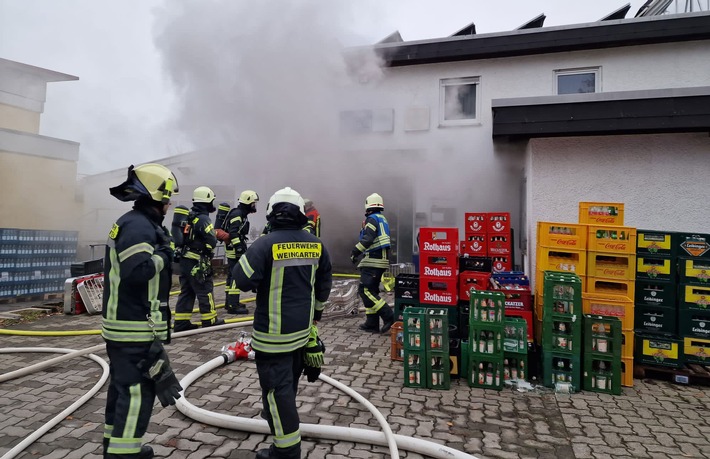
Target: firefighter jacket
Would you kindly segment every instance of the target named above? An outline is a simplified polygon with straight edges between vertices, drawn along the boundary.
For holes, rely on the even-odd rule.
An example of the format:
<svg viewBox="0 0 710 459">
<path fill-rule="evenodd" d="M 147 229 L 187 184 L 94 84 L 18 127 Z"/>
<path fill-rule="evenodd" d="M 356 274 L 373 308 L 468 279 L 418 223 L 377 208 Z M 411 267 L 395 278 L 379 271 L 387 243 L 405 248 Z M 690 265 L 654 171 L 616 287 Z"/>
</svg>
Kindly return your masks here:
<svg viewBox="0 0 710 459">
<path fill-rule="evenodd" d="M 365 255 L 358 265 L 358 268 L 362 267 L 389 268 L 390 234 L 389 226 L 386 218 L 379 212 L 373 212 L 368 214 L 362 228 L 359 241 L 355 247 Z"/>
<path fill-rule="evenodd" d="M 230 240 L 226 244 L 226 254 L 227 258 L 236 259 L 240 257 L 247 249 L 247 242 L 250 226 L 248 219 L 249 207 L 241 204 L 231 209 L 225 218 L 223 229 L 229 233 Z"/>
<path fill-rule="evenodd" d="M 170 259 L 157 249 L 169 239 L 169 232 L 160 226 L 163 218 L 155 209 L 135 207 L 115 222 L 109 234 L 104 263 L 105 278 L 102 305 L 102 335 L 105 340 L 122 345 L 132 345 L 152 342 L 155 336 L 162 340 L 168 339 L 168 299 L 171 286 L 171 274 Z"/>
<path fill-rule="evenodd" d="M 184 247 L 183 258 L 187 258 L 195 260 L 207 259 L 211 260 L 218 241 L 217 240 L 214 227 L 211 220 L 207 209 L 197 204 L 193 206 L 188 217 L 188 234 L 184 234 Z"/>
<path fill-rule="evenodd" d="M 318 211 L 315 207 L 311 207 L 305 214 L 309 221 L 306 225 L 306 229 L 310 232 L 316 236 L 320 238 L 321 234 L 321 222 L 320 215 Z"/>
<path fill-rule="evenodd" d="M 332 283 L 332 269 L 329 255 L 325 247 L 317 237 L 297 227 L 280 228 L 276 226 L 267 234 L 256 239 L 234 268 L 233 275 L 238 287 L 243 290 L 257 290 L 253 327 L 252 345 L 255 350 L 270 353 L 286 353 L 302 348 L 307 344 L 313 320 L 320 320 L 325 302 L 329 296 Z"/>
</svg>

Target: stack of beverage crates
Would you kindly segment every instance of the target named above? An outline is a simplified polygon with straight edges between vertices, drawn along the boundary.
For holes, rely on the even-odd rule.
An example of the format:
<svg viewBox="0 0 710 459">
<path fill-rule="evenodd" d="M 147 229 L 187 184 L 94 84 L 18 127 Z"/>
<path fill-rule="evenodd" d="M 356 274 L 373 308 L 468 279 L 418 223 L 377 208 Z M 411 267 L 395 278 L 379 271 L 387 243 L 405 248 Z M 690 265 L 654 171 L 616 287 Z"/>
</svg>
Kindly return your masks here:
<svg viewBox="0 0 710 459">
<path fill-rule="evenodd" d="M 465 226 L 464 240 L 460 241 L 460 254 L 475 257 L 488 257 L 491 261 L 491 267 L 493 272 L 511 271 L 513 267 L 513 240 L 510 222 L 510 216 L 509 212 L 485 213 L 471 213 L 464 214 Z"/>
<path fill-rule="evenodd" d="M 403 330 L 404 352 L 404 387 L 411 387 L 435 389 L 449 389 L 451 369 L 449 355 L 448 310 L 441 308 L 417 308 L 411 307 L 404 310 Z"/>
<path fill-rule="evenodd" d="M 710 235 L 650 230 L 639 230 L 637 245 L 636 295 L 635 299 L 636 309 L 635 327 L 637 335 L 635 356 L 637 361 L 645 365 L 680 368 L 686 363 L 710 364 L 710 298 Z"/>
<path fill-rule="evenodd" d="M 588 315 L 584 315 L 584 357 L 583 390 L 619 395 L 621 394 L 622 365 L 622 349 L 623 345 L 622 324 L 620 318 Z"/>
<path fill-rule="evenodd" d="M 470 309 L 468 342 L 462 346 L 463 352 L 462 360 L 470 387 L 501 390 L 505 382 L 504 367 L 505 356 L 503 343 L 505 298 L 501 292 L 472 290 L 470 297 Z"/>
</svg>

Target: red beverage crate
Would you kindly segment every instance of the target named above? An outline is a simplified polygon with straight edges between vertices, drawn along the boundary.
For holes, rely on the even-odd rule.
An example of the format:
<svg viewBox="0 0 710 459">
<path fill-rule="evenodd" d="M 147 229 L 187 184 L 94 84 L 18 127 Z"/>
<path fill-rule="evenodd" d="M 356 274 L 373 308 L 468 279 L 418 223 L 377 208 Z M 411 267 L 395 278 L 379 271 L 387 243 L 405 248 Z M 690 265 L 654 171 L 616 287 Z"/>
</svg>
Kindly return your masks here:
<svg viewBox="0 0 710 459">
<path fill-rule="evenodd" d="M 511 310 L 532 311 L 533 307 L 532 291 L 529 286 L 513 285 L 508 284 L 499 290 L 505 294 L 505 306 L 506 310 Z"/>
<path fill-rule="evenodd" d="M 466 240 L 460 242 L 459 248 L 462 255 L 467 254 L 471 256 L 487 256 L 487 239 L 486 235 L 467 235 Z"/>
<path fill-rule="evenodd" d="M 496 272 L 511 271 L 513 266 L 512 263 L 512 259 L 509 255 L 503 256 L 500 255 L 492 257 L 492 272 Z"/>
<path fill-rule="evenodd" d="M 425 253 L 452 253 L 456 254 L 458 252 L 459 238 L 458 228 L 419 228 L 419 244 L 420 254 Z"/>
<path fill-rule="evenodd" d="M 508 255 L 511 253 L 512 245 L 512 241 L 509 233 L 505 234 L 492 234 L 488 233 L 488 241 L 487 250 L 488 256 Z"/>
<path fill-rule="evenodd" d="M 465 221 L 464 226 L 465 234 L 487 234 L 488 213 L 465 213 Z"/>
<path fill-rule="evenodd" d="M 436 305 L 453 306 L 457 304 L 458 298 L 458 277 L 447 278 L 420 277 L 420 303 L 424 303 L 432 305 Z"/>
<path fill-rule="evenodd" d="M 465 271 L 459 274 L 459 298 L 468 302 L 470 299 L 470 289 L 474 288 L 477 290 L 488 290 L 489 288 L 490 273 L 474 272 Z"/>
<path fill-rule="evenodd" d="M 511 226 L 510 225 L 510 212 L 501 212 L 499 213 L 488 213 L 488 227 L 487 231 L 489 235 L 496 234 L 500 234 L 509 235 Z"/>
<path fill-rule="evenodd" d="M 420 253 L 420 263 L 419 272 L 422 277 L 430 277 L 443 278 L 456 277 L 459 271 L 458 266 L 458 255 L 455 253 L 447 253 L 443 254 L 437 253 Z"/>
<path fill-rule="evenodd" d="M 533 341 L 534 337 L 534 331 L 533 314 L 532 310 L 528 311 L 521 310 L 509 309 L 506 306 L 505 313 L 505 317 L 519 317 L 525 319 L 527 324 L 527 338 L 529 342 Z"/>
</svg>

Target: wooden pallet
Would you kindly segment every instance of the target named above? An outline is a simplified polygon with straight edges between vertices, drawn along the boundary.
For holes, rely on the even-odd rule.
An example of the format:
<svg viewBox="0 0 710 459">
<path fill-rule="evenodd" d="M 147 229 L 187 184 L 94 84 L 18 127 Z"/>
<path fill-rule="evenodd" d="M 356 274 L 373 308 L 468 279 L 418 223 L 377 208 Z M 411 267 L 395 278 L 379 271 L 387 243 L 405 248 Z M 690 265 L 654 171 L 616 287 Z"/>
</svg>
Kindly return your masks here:
<svg viewBox="0 0 710 459">
<path fill-rule="evenodd" d="M 710 365 L 705 365 L 689 363 L 680 368 L 675 368 L 638 364 L 634 364 L 634 377 L 638 379 L 659 379 L 669 381 L 680 384 L 699 385 L 705 385 L 710 386 Z"/>
<path fill-rule="evenodd" d="M 30 303 L 36 303 L 40 302 L 49 301 L 61 300 L 63 294 L 60 292 L 55 292 L 51 293 L 23 295 L 12 297 L 6 297 L 0 298 L 0 304 L 7 304 Z"/>
</svg>

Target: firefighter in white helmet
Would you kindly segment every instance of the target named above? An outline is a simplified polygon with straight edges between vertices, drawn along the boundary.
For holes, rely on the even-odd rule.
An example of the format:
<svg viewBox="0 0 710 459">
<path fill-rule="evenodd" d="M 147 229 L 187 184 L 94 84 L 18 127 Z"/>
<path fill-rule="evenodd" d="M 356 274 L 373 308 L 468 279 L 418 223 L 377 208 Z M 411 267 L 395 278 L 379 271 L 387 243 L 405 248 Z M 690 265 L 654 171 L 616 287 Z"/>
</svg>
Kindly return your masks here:
<svg viewBox="0 0 710 459">
<path fill-rule="evenodd" d="M 218 239 L 225 242 L 228 267 L 228 271 L 225 288 L 226 298 L 226 311 L 231 314 L 249 314 L 246 305 L 240 302 L 240 290 L 236 285 L 231 273 L 242 255 L 246 252 L 250 226 L 248 215 L 256 212 L 256 205 L 259 200 L 258 194 L 252 190 L 245 190 L 240 195 L 237 206 L 232 207 L 224 219 L 223 227 L 218 232 Z"/>
<path fill-rule="evenodd" d="M 109 233 L 104 264 L 106 279 L 104 284 L 102 316 L 102 333 L 110 363 L 110 382 L 107 390 L 103 447 L 104 458 L 112 459 L 135 458 L 147 459 L 154 457 L 152 448 L 141 443 L 148 426 L 157 394 L 162 406 L 174 405 L 182 389 L 170 366 L 161 342 L 170 342 L 170 310 L 168 304 L 174 248 L 168 231 L 162 224 L 169 207 L 172 194 L 178 192 L 178 181 L 169 169 L 159 164 L 145 164 L 135 167 L 129 166 L 127 181 L 110 189 L 111 195 L 122 201 L 135 201 L 133 209 L 122 216 L 114 223 Z"/>
<path fill-rule="evenodd" d="M 366 322 L 358 327 L 364 331 L 385 333 L 389 331 L 394 322 L 394 312 L 384 299 L 380 298 L 380 285 L 383 274 L 389 267 L 390 243 L 390 232 L 387 220 L 382 213 L 384 209 L 383 199 L 377 192 L 366 197 L 365 210 L 366 219 L 363 223 L 358 242 L 351 252 L 351 261 L 359 267 L 361 274 L 358 292 L 364 304 L 366 311 Z M 358 264 L 358 259 L 364 253 L 364 257 Z M 381 317 L 383 324 L 380 329 L 379 322 Z"/>
<path fill-rule="evenodd" d="M 270 232 L 258 238 L 241 258 L 234 270 L 234 278 L 239 287 L 246 290 L 256 290 L 256 306 L 254 315 L 252 343 L 263 399 L 262 416 L 266 418 L 274 439 L 270 448 L 257 451 L 257 459 L 283 458 L 296 459 L 301 457 L 301 440 L 296 399 L 298 381 L 302 373 L 312 382 L 318 379 L 323 358 L 324 346 L 318 336 L 315 322 L 320 320 L 325 302 L 329 296 L 332 283 L 332 268 L 328 252 L 319 238 L 302 229 L 307 222 L 303 200 L 298 192 L 288 187 L 276 192 L 269 200 L 266 217 L 271 226 Z"/>
<path fill-rule="evenodd" d="M 212 261 L 217 241 L 214 226 L 208 214 L 216 211 L 214 203 L 216 198 L 215 194 L 209 187 L 201 186 L 194 190 L 192 200 L 193 204 L 183 231 L 183 245 L 180 262 L 180 284 L 181 290 L 176 303 L 174 331 L 179 332 L 198 328 L 191 320 L 194 302 L 198 301 L 202 326 L 206 327 L 224 324 L 224 320 L 217 317 L 213 291 L 214 287 Z"/>
</svg>

